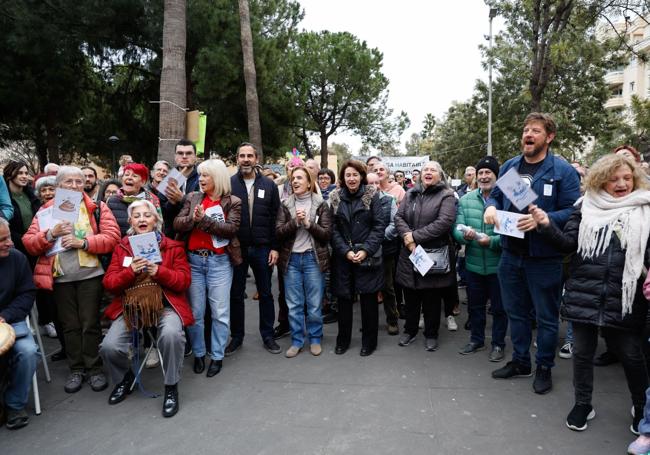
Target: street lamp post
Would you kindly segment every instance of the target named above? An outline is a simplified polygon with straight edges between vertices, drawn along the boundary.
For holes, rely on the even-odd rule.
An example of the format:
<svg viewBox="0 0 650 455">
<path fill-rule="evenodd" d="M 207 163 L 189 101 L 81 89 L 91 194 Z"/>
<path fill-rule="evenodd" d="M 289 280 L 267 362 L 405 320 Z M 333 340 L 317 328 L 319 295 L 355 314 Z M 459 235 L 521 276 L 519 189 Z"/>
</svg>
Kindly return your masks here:
<svg viewBox="0 0 650 455">
<path fill-rule="evenodd" d="M 112 156 L 111 165 L 111 176 L 114 177 L 117 175 L 116 160 L 116 149 L 118 142 L 119 144 L 119 139 L 116 135 L 112 135 L 108 139 L 111 144 L 111 152 Z"/>
<path fill-rule="evenodd" d="M 488 156 L 492 156 L 492 58 L 491 54 L 492 48 L 492 23 L 493 19 L 497 14 L 496 8 L 490 8 L 489 15 L 489 44 L 488 67 L 488 82 L 489 80 L 488 91 L 488 141 L 487 152 Z"/>
</svg>

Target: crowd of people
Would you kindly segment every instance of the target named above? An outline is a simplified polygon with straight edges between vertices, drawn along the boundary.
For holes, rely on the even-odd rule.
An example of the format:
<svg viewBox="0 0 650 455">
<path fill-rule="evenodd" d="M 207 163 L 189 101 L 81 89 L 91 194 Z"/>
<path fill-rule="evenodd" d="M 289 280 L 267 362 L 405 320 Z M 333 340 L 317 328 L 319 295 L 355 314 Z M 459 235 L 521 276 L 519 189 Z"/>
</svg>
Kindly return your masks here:
<svg viewBox="0 0 650 455">
<path fill-rule="evenodd" d="M 622 363 L 633 406 L 630 430 L 639 437 L 629 446 L 629 454 L 650 452 L 650 401 L 646 407 L 648 388 L 648 315 L 650 247 L 650 185 L 639 153 L 631 146 L 621 146 L 586 169 L 552 152 L 551 145 L 558 131 L 550 115 L 534 112 L 524 120 L 520 154 L 500 165 L 493 156 L 485 156 L 464 171 L 465 183 L 454 189 L 439 162 L 429 161 L 408 177 L 400 170 L 391 171 L 380 157 L 342 162 L 338 174 L 296 154 L 287 161 L 284 177 L 259 166 L 257 151 L 250 142 L 239 145 L 234 176 L 219 158 L 198 162 L 194 143 L 183 139 L 176 145 L 174 165 L 160 160 L 152 168 L 124 159 L 117 179 L 99 180 L 95 168 L 47 165 L 44 173 L 32 177 L 25 162 L 7 162 L 0 183 L 0 323 L 11 324 L 17 341 L 1 359 L 5 374 L 3 399 L 7 427 L 14 430 L 28 424 L 25 408 L 37 358 L 37 347 L 25 321 L 35 301 L 43 334 L 60 339 L 61 351 L 51 360 L 67 360 L 70 371 L 64 386 L 66 393 L 78 392 L 86 382 L 97 393 L 112 385 L 108 404 L 120 404 L 137 386 L 140 348 L 144 347 L 146 367 L 164 366 L 163 416 L 170 417 L 179 412 L 179 384 L 184 358 L 193 356 L 193 373 L 214 377 L 224 368 L 224 357 L 235 355 L 244 343 L 246 280 L 252 270 L 259 309 L 259 333 L 265 350 L 280 355 L 279 338 L 291 336 L 285 357 L 294 358 L 307 348 L 313 357 L 322 354 L 323 324 L 339 323 L 334 353 L 342 356 L 353 346 L 353 305 L 358 301 L 361 314 L 360 356 L 371 356 L 378 347 L 379 305 L 384 305 L 385 329 L 404 348 L 414 343 L 422 329 L 424 350 L 437 351 L 442 320 L 451 331 L 458 329 L 459 287 L 467 287 L 469 340 L 458 353 L 467 356 L 485 350 L 490 339 L 489 362 L 506 361 L 506 335 L 509 327 L 512 358 L 491 374 L 495 380 L 534 376 L 532 387 L 536 394 L 550 393 L 561 318 L 569 323 L 558 356 L 573 359 L 574 404 L 565 421 L 570 430 L 584 431 L 595 414 L 592 402 L 594 358 L 599 334 L 606 340 L 608 363 Z M 47 221 L 43 214 L 54 205 L 58 189 L 82 193 L 76 221 Z M 496 180 L 513 169 L 536 200 L 520 208 Z M 154 235 L 160 257 L 156 260 L 134 253 L 133 236 Z M 516 235 L 503 233 L 508 212 L 516 218 Z M 274 265 L 279 288 L 277 317 L 272 286 Z M 431 265 L 422 271 L 416 264 L 425 256 Z M 487 314 L 492 316 L 491 336 L 486 337 Z M 174 166 L 183 179 L 167 178 Z M 534 367 L 530 352 L 533 341 L 536 346 Z"/>
</svg>

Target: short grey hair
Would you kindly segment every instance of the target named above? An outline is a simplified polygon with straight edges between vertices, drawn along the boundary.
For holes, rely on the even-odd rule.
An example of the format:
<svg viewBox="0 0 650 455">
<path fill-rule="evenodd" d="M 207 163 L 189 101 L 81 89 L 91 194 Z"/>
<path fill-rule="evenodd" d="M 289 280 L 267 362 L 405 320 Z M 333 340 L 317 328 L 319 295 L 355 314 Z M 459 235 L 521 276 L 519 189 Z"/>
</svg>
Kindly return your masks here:
<svg viewBox="0 0 650 455">
<path fill-rule="evenodd" d="M 35 185 L 35 190 L 37 194 L 41 192 L 39 191 L 44 187 L 50 186 L 55 187 L 56 187 L 56 177 L 54 176 L 46 176 L 38 179 Z"/>
<path fill-rule="evenodd" d="M 152 168 L 152 171 L 154 171 L 158 166 L 162 164 L 166 166 L 167 166 L 168 169 L 171 169 L 171 167 L 168 161 L 164 160 L 160 160 L 156 162 Z"/>
<path fill-rule="evenodd" d="M 423 165 L 422 169 L 429 164 L 432 164 L 436 169 L 439 173 L 441 177 L 441 182 L 445 183 L 446 185 L 446 176 L 444 172 L 442 167 L 439 162 L 434 160 L 430 160 Z M 422 173 L 420 169 L 420 174 Z"/>
<path fill-rule="evenodd" d="M 56 185 L 58 188 L 64 179 L 71 175 L 77 175 L 81 177 L 85 182 L 85 177 L 82 171 L 79 167 L 73 166 L 61 166 L 58 171 L 56 177 Z"/>
<path fill-rule="evenodd" d="M 142 199 L 133 202 L 128 206 L 127 211 L 129 222 L 130 223 L 132 212 L 136 207 L 144 206 L 153 213 L 156 218 L 155 230 L 161 232 L 163 225 L 163 221 L 158 211 L 152 202 L 146 199 Z M 127 235 L 133 235 L 135 232 L 132 226 L 128 228 Z"/>
<path fill-rule="evenodd" d="M 60 169 L 60 166 L 58 164 L 54 163 L 47 163 L 44 167 L 44 171 L 45 173 L 56 172 Z"/>
<path fill-rule="evenodd" d="M 9 221 L 2 217 L 0 217 L 0 226 L 4 226 L 5 227 L 9 230 L 10 230 L 10 226 Z"/>
</svg>

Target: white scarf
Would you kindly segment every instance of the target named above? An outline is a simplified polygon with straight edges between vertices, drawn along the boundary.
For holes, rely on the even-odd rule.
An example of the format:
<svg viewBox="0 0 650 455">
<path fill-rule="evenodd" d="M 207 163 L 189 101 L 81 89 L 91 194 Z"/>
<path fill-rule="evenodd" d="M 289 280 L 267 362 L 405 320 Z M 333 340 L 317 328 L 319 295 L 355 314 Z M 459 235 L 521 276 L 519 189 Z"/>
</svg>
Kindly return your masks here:
<svg viewBox="0 0 650 455">
<path fill-rule="evenodd" d="M 616 198 L 602 190 L 596 193 L 588 191 L 582 199 L 582 219 L 579 227 L 578 244 L 578 252 L 584 258 L 592 258 L 603 254 L 610 244 L 612 232 L 616 232 L 620 240 L 621 248 L 625 250 L 625 261 L 622 280 L 622 315 L 630 314 L 636 289 L 636 283 L 642 272 L 645 252 L 650 231 L 650 190 L 638 189 L 626 196 Z"/>
</svg>

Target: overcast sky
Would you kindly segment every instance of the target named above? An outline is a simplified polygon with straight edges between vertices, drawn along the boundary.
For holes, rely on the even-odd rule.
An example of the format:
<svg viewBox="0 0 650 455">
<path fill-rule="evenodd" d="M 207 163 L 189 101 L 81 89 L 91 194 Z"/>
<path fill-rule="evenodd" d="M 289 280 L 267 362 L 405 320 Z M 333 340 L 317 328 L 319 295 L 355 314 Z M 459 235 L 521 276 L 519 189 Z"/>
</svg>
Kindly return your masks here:
<svg viewBox="0 0 650 455">
<path fill-rule="evenodd" d="M 477 78 L 487 80 L 487 72 L 482 69 L 479 45 L 486 42 L 485 37 L 489 31 L 489 9 L 482 0 L 411 0 L 389 1 L 355 0 L 299 0 L 305 11 L 305 17 L 300 27 L 310 30 L 348 31 L 367 42 L 369 46 L 378 48 L 384 55 L 383 71 L 390 81 L 390 91 L 389 104 L 397 114 L 402 110 L 408 113 L 412 125 L 402 138 L 402 145 L 412 132 L 420 132 L 425 114 L 431 112 L 439 119 L 454 101 L 464 101 L 471 96 Z M 337 142 L 347 142 L 355 153 L 360 145 L 359 139 L 347 135 L 333 139 Z M 503 27 L 503 22 L 497 17 L 492 24 L 494 34 Z"/>
</svg>

